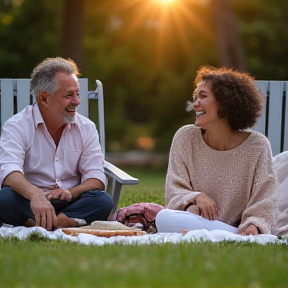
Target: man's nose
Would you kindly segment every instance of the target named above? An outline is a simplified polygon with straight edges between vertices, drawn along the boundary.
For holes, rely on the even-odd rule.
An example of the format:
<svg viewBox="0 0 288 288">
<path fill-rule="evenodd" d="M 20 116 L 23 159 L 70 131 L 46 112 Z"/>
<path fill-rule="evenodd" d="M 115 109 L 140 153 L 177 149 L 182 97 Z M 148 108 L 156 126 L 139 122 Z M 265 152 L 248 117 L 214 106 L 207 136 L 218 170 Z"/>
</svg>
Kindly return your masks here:
<svg viewBox="0 0 288 288">
<path fill-rule="evenodd" d="M 71 103 L 75 105 L 80 105 L 80 103 L 81 103 L 79 94 L 76 92 L 75 91 L 73 98 L 71 99 Z"/>
</svg>

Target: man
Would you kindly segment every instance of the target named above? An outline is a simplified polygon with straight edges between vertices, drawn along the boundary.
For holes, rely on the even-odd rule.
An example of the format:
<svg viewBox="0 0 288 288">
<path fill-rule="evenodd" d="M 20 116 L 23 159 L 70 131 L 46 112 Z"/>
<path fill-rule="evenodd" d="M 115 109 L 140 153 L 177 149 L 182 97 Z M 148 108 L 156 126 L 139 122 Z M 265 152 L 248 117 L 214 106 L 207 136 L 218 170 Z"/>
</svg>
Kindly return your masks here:
<svg viewBox="0 0 288 288">
<path fill-rule="evenodd" d="M 31 76 L 31 91 L 36 99 L 36 103 L 27 107 L 22 111 L 12 117 L 3 125 L 0 143 L 0 219 L 5 223 L 17 226 L 40 226 L 48 230 L 52 230 L 58 227 L 75 227 L 85 225 L 97 220 L 107 220 L 112 207 L 111 198 L 104 192 L 106 181 L 103 165 L 103 157 L 95 125 L 92 121 L 77 113 L 77 106 L 80 105 L 78 77 L 79 71 L 76 65 L 71 59 L 55 58 L 47 58 L 34 69 Z"/>
</svg>

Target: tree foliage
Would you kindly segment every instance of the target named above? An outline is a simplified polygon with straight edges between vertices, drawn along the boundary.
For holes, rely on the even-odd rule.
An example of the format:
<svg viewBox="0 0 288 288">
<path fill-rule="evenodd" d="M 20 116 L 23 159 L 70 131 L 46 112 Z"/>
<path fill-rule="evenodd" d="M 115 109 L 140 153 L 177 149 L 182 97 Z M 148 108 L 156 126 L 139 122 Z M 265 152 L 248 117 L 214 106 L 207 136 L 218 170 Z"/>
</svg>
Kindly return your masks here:
<svg viewBox="0 0 288 288">
<path fill-rule="evenodd" d="M 0 5 L 0 77 L 29 77 L 32 68 L 46 57 L 65 56 L 69 55 L 69 46 L 81 54 L 77 61 L 81 62 L 82 76 L 89 78 L 90 89 L 95 89 L 95 79 L 101 80 L 104 86 L 106 122 L 107 151 L 135 149 L 139 148 L 138 138 L 149 137 L 155 140 L 155 148 L 165 151 L 169 149 L 173 135 L 180 126 L 193 122 L 193 114 L 187 114 L 184 103 L 191 98 L 196 70 L 202 65 L 222 65 L 218 52 L 216 28 L 213 20 L 210 0 L 175 0 L 173 6 L 161 6 L 158 0 L 89 0 L 81 1 L 84 10 L 79 9 L 80 16 L 70 18 L 74 26 L 82 29 L 76 41 L 76 34 L 65 33 L 72 24 L 67 26 L 69 0 L 1 0 Z M 242 41 L 248 71 L 258 79 L 288 79 L 288 66 L 286 54 L 288 43 L 288 23 L 286 22 L 287 0 L 234 0 L 233 5 L 237 27 Z M 91 105 L 93 114 L 93 103 Z"/>
<path fill-rule="evenodd" d="M 53 0 L 43 0 L 39 1 L 35 0 L 5 0 L 1 2 L 0 17 L 0 77 L 9 77 L 13 78 L 20 77 L 29 77 L 34 66 L 48 56 L 52 57 L 58 55 L 60 50 L 61 22 L 60 13 L 62 8 L 61 1 Z"/>
</svg>

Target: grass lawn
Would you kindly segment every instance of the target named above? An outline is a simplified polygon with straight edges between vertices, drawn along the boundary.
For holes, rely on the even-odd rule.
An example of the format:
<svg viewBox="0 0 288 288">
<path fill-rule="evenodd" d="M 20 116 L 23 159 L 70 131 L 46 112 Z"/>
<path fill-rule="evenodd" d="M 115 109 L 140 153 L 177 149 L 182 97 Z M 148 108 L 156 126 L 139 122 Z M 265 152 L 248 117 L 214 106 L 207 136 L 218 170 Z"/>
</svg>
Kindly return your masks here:
<svg viewBox="0 0 288 288">
<path fill-rule="evenodd" d="M 263 246 L 258 244 L 225 242 L 217 243 L 195 243 L 169 244 L 142 246 L 109 245 L 105 246 L 84 246 L 74 243 L 48 240 L 36 234 L 32 234 L 25 242 L 14 238 L 8 240 L 0 239 L 0 287 L 122 287 L 256 287 L 288 287 L 288 248 L 287 244 L 277 245 L 267 245 Z M 164 193 L 165 169 L 124 169 L 141 180 L 138 186 L 128 186 L 123 189 L 119 204 L 120 208 L 138 202 L 155 202 L 164 205 Z"/>
<path fill-rule="evenodd" d="M 138 185 L 127 185 L 122 188 L 118 206 L 123 207 L 128 206 L 134 203 L 141 202 L 152 202 L 163 205 L 165 204 L 164 190 L 165 184 L 166 168 L 162 167 L 151 169 L 153 168 L 121 168 L 126 172 L 140 180 Z"/>
</svg>

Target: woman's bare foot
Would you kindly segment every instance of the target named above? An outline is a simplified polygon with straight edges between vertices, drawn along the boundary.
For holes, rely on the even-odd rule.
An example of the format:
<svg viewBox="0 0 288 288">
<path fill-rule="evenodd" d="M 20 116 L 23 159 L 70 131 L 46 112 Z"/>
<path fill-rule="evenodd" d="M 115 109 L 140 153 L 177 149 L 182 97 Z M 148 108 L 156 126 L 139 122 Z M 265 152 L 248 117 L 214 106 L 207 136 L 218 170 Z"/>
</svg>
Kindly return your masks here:
<svg viewBox="0 0 288 288">
<path fill-rule="evenodd" d="M 196 215 L 200 215 L 200 210 L 198 206 L 196 205 L 192 205 L 190 206 L 185 210 Z"/>
</svg>

